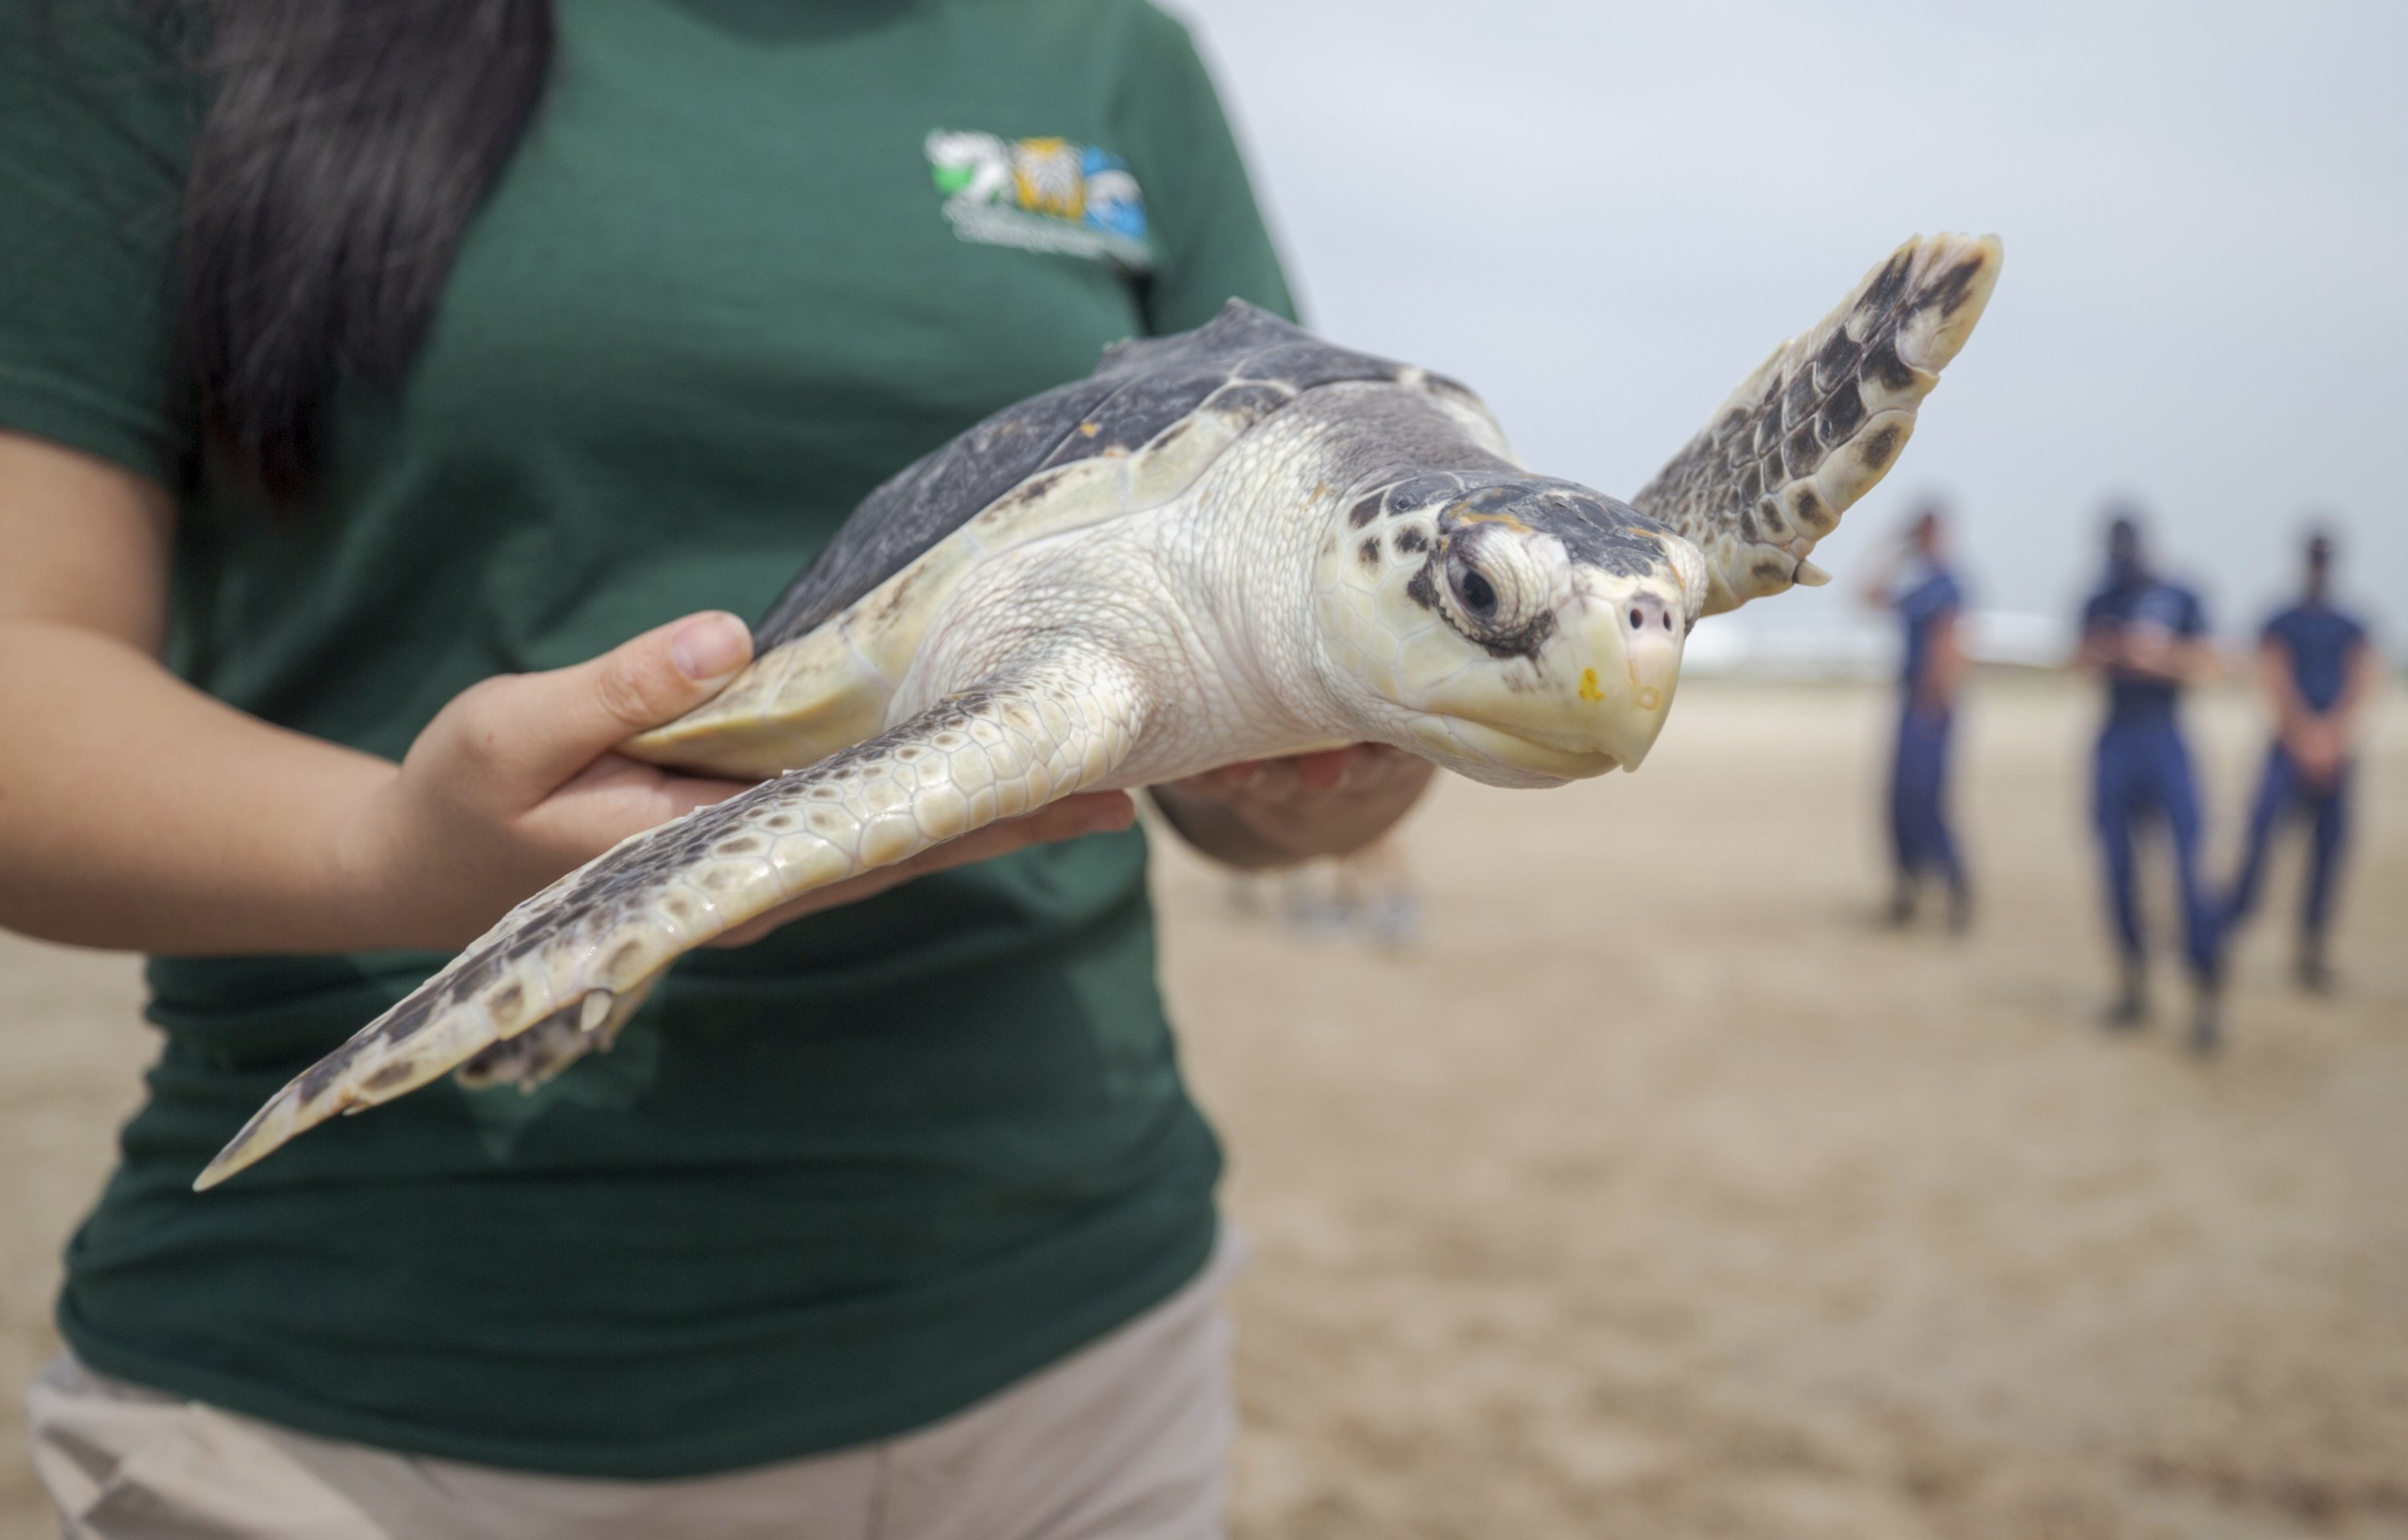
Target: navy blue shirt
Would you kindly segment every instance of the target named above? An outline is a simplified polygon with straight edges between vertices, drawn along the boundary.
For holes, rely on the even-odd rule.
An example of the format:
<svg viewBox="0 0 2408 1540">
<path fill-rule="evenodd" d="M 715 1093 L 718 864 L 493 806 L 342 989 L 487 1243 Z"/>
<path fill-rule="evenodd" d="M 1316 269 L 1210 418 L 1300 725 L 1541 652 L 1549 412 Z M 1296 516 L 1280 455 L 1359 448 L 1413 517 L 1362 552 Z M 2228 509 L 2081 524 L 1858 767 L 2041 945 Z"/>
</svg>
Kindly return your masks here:
<svg viewBox="0 0 2408 1540">
<path fill-rule="evenodd" d="M 2262 629 L 2261 641 L 2281 641 L 2289 657 L 2294 683 L 2305 706 L 2320 714 L 2332 708 L 2345 689 L 2350 660 L 2368 635 L 2363 623 L 2325 603 L 2312 601 L 2292 606 L 2273 616 Z"/>
<path fill-rule="evenodd" d="M 2197 595 L 2186 587 L 2154 578 L 2143 578 L 2103 587 L 2086 603 L 2083 617 L 2084 633 L 2157 630 L 2186 638 L 2199 637 L 2208 631 L 2204 608 Z M 2111 724 L 2170 719 L 2180 692 L 2179 685 L 2159 677 L 2111 666 L 2107 671 Z"/>
<path fill-rule="evenodd" d="M 1920 690 L 1930 665 L 1932 638 L 1942 624 L 1959 611 L 1963 603 L 1963 591 L 1953 574 L 1942 564 L 1926 564 L 1912 582 L 1902 587 L 1891 604 L 1904 624 L 1904 649 L 1901 681 L 1911 695 Z"/>
</svg>

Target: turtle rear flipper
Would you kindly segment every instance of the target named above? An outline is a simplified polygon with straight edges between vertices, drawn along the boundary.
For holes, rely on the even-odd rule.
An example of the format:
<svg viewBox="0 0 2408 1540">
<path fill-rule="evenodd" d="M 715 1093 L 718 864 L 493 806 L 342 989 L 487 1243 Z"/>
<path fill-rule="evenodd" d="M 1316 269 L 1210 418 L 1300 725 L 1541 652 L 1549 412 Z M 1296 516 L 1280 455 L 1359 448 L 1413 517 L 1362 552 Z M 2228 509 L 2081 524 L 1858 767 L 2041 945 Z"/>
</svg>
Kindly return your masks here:
<svg viewBox="0 0 2408 1540">
<path fill-rule="evenodd" d="M 1917 406 L 1970 335 L 1996 283 L 2003 255 L 1997 236 L 1913 237 L 1870 273 L 1823 321 L 1777 348 L 1632 503 L 1698 547 L 1705 557 L 1709 587 L 1702 612 L 1715 614 L 1801 583 L 1813 586 L 1828 578 L 1805 559 L 1842 515 L 1893 466 L 1913 431 Z"/>
<path fill-rule="evenodd" d="M 947 699 L 880 736 L 624 841 L 519 906 L 440 973 L 276 1093 L 198 1176 L 195 1189 L 212 1187 L 326 1119 L 394 1099 L 466 1063 L 477 1080 L 537 1081 L 609 1040 L 674 958 L 791 900 L 1095 786 L 1124 762 L 1143 722 L 1144 696 L 1131 672 L 1109 657 L 1062 653 Z"/>
</svg>

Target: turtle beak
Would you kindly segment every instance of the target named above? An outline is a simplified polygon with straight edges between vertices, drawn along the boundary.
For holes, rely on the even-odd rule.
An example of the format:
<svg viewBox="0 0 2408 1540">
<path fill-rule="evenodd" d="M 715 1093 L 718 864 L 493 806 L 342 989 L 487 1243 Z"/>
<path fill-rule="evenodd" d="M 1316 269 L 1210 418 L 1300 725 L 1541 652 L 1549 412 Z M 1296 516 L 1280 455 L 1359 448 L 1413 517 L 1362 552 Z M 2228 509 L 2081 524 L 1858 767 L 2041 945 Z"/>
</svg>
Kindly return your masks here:
<svg viewBox="0 0 2408 1540">
<path fill-rule="evenodd" d="M 1636 770 L 1649 753 L 1667 719 L 1677 681 L 1685 630 L 1685 611 L 1674 585 L 1647 580 L 1635 587 L 1589 569 L 1576 573 L 1573 596 L 1563 611 L 1559 634 L 1568 651 L 1565 661 L 1576 695 L 1569 713 L 1571 733 L 1591 751 L 1610 756 L 1626 771 Z"/>
</svg>

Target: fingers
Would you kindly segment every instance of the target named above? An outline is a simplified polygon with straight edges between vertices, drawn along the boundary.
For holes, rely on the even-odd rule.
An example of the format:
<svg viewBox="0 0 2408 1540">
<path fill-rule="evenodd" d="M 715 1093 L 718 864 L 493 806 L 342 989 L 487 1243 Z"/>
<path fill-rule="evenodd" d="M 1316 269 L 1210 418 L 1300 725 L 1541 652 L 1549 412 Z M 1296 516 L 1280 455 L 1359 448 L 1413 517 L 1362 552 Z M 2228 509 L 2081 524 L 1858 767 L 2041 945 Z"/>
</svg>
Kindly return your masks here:
<svg viewBox="0 0 2408 1540">
<path fill-rule="evenodd" d="M 533 812 L 596 825 L 591 837 L 605 847 L 622 836 L 724 800 L 750 788 L 749 782 L 679 775 L 607 752 L 556 788 Z"/>
<path fill-rule="evenodd" d="M 1352 746 L 1344 749 L 1296 756 L 1286 762 L 1303 788 L 1310 791 L 1324 791 L 1339 790 L 1350 779 L 1357 764 L 1369 751 L 1367 746 Z"/>
<path fill-rule="evenodd" d="M 456 699 L 430 728 L 431 749 L 455 762 L 446 767 L 495 783 L 505 801 L 531 802 L 562 784 L 624 737 L 676 719 L 710 698 L 751 660 L 751 639 L 743 621 L 726 612 L 705 612 L 656 628 L 595 659 L 563 669 L 489 680 Z"/>
</svg>

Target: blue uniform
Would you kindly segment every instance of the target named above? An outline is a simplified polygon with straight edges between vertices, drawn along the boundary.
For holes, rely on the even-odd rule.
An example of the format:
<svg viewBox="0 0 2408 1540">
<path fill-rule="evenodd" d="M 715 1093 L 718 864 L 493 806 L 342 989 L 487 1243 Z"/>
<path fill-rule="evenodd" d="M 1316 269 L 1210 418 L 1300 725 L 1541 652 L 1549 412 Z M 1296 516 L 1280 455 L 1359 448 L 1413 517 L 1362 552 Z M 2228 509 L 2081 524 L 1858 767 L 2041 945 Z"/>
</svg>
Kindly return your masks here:
<svg viewBox="0 0 2408 1540">
<path fill-rule="evenodd" d="M 2237 923 L 2253 910 L 2273 830 L 2286 813 L 2296 812 L 2311 821 L 2312 853 L 2304 897 L 2300 932 L 2311 940 L 2320 939 L 2326 928 L 2346 834 L 2350 767 L 2345 762 L 2329 785 L 2313 785 L 2278 738 L 2271 747 L 2252 812 L 2244 855 L 2226 909 L 2226 924 Z M 2293 683 L 2303 704 L 2315 714 L 2328 713 L 2341 700 L 2356 651 L 2367 643 L 2367 629 L 2358 620 L 2325 603 L 2314 602 L 2292 606 L 2268 620 L 2260 640 L 2280 643 L 2287 653 Z"/>
<path fill-rule="evenodd" d="M 2135 962 L 2145 949 L 2133 864 L 2133 832 L 2140 823 L 2161 818 L 2172 838 L 2182 900 L 2186 955 L 2195 976 L 2213 980 L 2219 963 L 2220 906 L 2211 898 L 2200 869 L 2200 811 L 2190 757 L 2175 712 L 2181 687 L 2153 677 L 2112 667 L 2108 672 L 2108 714 L 2097 746 L 2094 766 L 2094 817 L 2121 948 Z M 2084 612 L 2085 635 L 2156 629 L 2186 639 L 2206 633 L 2206 614 L 2198 597 L 2186 587 L 2135 575 L 2108 584 L 2089 599 Z"/>
<path fill-rule="evenodd" d="M 1934 634 L 1961 611 L 1964 594 L 1954 575 L 1934 563 L 1892 602 L 1904 631 L 1901 706 L 1890 785 L 1890 819 L 1895 863 L 1899 874 L 1909 879 L 1938 874 L 1955 890 L 1964 887 L 1965 876 L 1945 812 L 1946 769 L 1954 713 L 1945 706 L 1928 711 L 1919 705 L 1929 674 Z"/>
</svg>

